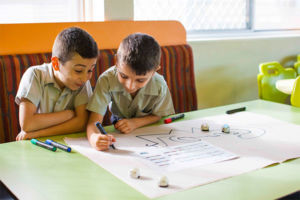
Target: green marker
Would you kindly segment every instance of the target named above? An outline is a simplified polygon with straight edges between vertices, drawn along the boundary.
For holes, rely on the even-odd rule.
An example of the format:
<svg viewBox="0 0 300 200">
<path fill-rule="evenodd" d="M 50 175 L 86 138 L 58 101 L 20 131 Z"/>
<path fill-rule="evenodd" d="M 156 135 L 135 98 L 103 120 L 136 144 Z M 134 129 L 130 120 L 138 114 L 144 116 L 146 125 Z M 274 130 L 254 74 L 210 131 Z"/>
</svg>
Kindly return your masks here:
<svg viewBox="0 0 300 200">
<path fill-rule="evenodd" d="M 56 151 L 56 147 L 53 146 L 40 141 L 36 139 L 31 139 L 31 143 L 36 145 L 47 149 L 55 152 Z"/>
</svg>

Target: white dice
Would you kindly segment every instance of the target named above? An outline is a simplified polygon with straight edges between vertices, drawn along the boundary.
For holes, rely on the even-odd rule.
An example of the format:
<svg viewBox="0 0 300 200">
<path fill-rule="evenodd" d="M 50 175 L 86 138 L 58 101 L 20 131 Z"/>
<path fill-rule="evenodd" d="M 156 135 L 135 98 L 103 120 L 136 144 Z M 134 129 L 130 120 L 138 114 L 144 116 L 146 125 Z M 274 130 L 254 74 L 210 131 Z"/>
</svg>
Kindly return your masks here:
<svg viewBox="0 0 300 200">
<path fill-rule="evenodd" d="M 226 134 L 230 133 L 230 128 L 228 124 L 224 124 L 222 128 L 222 132 L 224 133 L 228 133 Z"/>
<path fill-rule="evenodd" d="M 207 123 L 203 123 L 201 126 L 201 130 L 204 131 L 209 131 L 209 127 Z"/>
<path fill-rule="evenodd" d="M 162 176 L 159 180 L 158 185 L 160 187 L 168 187 L 169 183 L 168 184 L 168 180 L 166 176 Z"/>
<path fill-rule="evenodd" d="M 134 168 L 130 170 L 129 173 L 130 177 L 132 178 L 139 179 L 140 177 L 140 172 L 138 168 Z"/>
</svg>

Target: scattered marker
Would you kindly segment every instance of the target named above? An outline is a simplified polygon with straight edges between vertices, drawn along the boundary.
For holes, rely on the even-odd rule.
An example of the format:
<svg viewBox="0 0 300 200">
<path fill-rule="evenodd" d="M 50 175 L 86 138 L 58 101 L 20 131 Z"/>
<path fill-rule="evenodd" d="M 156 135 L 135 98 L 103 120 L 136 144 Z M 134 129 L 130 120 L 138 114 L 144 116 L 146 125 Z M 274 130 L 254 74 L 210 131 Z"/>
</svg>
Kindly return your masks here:
<svg viewBox="0 0 300 200">
<path fill-rule="evenodd" d="M 166 124 L 170 123 L 179 119 L 184 118 L 184 117 L 185 116 L 183 112 L 182 114 L 180 114 L 176 116 L 169 118 L 165 119 L 164 122 Z"/>
<path fill-rule="evenodd" d="M 58 148 L 63 150 L 67 152 L 71 152 L 71 147 L 69 147 L 65 145 L 59 143 L 49 139 L 48 138 L 45 142 L 46 144 L 51 145 Z"/>
<path fill-rule="evenodd" d="M 242 108 L 238 108 L 226 111 L 226 114 L 232 114 L 238 112 L 245 111 L 246 109 L 246 107 L 240 107 Z"/>
<path fill-rule="evenodd" d="M 45 143 L 40 141 L 36 139 L 31 139 L 31 143 L 35 145 L 39 146 L 52 151 L 55 152 L 56 151 L 56 147 Z"/>
</svg>

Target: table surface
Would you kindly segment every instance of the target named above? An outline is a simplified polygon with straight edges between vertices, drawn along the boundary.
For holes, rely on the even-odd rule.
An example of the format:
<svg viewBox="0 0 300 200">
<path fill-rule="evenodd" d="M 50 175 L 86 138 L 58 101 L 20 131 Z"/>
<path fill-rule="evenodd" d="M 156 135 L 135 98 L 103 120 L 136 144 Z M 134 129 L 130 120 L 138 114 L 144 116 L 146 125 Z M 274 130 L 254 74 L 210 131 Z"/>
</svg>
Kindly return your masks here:
<svg viewBox="0 0 300 200">
<path fill-rule="evenodd" d="M 102 168 L 77 152 L 68 153 L 61 151 L 53 152 L 33 145 L 28 141 L 20 141 L 0 144 L 0 179 L 10 190 L 15 196 L 21 199 L 131 199 L 149 199 Z M 178 199 L 228 199 L 232 200 L 237 199 L 274 199 L 296 191 L 300 189 L 300 159 L 293 159 L 280 164 L 276 164 L 268 167 L 219 181 L 161 197 L 156 199 L 164 200 L 169 199 L 175 200 Z M 186 113 L 184 120 L 210 116 L 225 113 L 226 110 L 243 106 L 247 106 L 247 111 L 258 113 L 266 115 L 296 124 L 300 124 L 300 109 L 292 106 L 260 100 L 254 100 L 225 106 L 207 109 Z M 63 142 L 63 137 L 81 137 L 86 135 L 83 133 L 49 137 L 48 138 L 59 142 Z M 44 141 L 47 138 L 40 138 Z"/>
</svg>

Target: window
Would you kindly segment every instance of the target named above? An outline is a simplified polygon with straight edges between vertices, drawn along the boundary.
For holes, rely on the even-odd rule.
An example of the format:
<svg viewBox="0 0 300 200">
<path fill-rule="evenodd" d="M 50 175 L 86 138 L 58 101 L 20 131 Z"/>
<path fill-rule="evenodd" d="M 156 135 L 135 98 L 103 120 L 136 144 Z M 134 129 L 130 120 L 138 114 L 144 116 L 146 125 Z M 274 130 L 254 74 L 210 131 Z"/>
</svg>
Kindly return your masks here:
<svg viewBox="0 0 300 200">
<path fill-rule="evenodd" d="M 254 10 L 254 30 L 273 30 L 294 29 L 300 29 L 300 0 L 256 0 Z"/>
<path fill-rule="evenodd" d="M 184 26 L 189 34 L 210 31 L 234 31 L 245 30 L 251 31 L 264 30 L 273 30 L 300 29 L 300 0 L 220 0 L 134 0 L 134 20 L 179 20 Z"/>
<path fill-rule="evenodd" d="M 189 32 L 212 30 L 227 30 L 248 29 L 248 1 L 246 0 L 199 0 L 134 0 L 134 20 L 177 20 L 181 22 Z"/>
<path fill-rule="evenodd" d="M 104 9 L 103 0 L 25 0 L 0 0 L 0 23 L 21 23 L 44 22 L 64 22 L 87 21 L 103 21 L 104 17 Z"/>
</svg>

